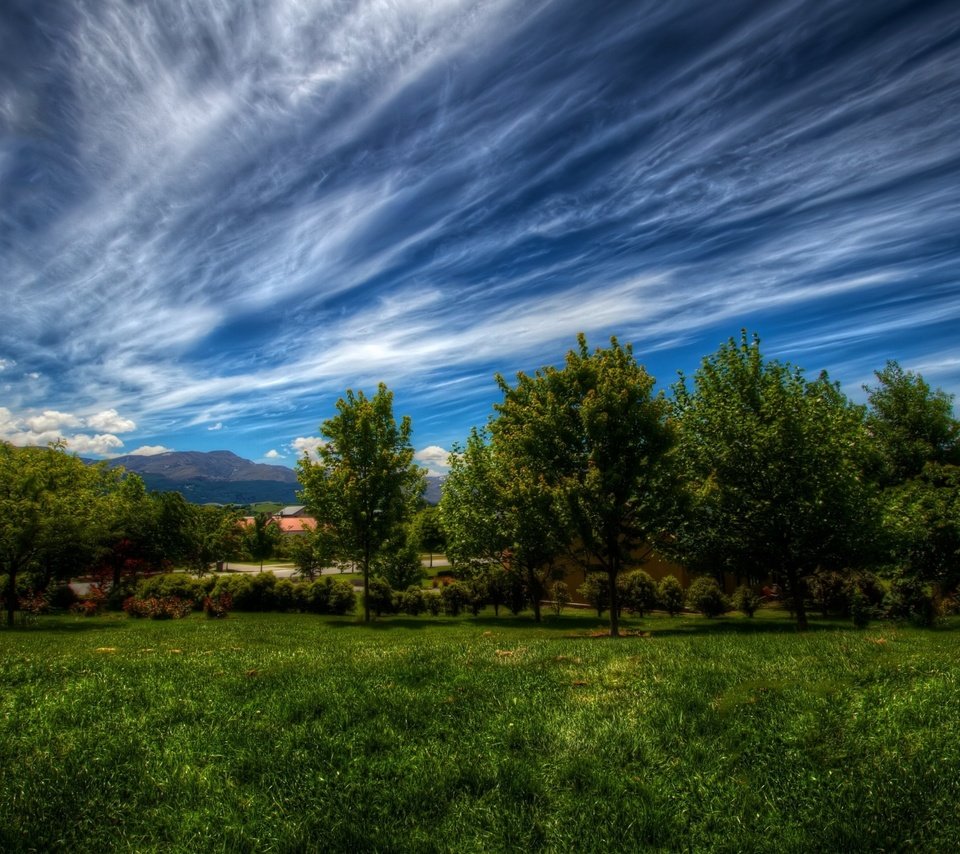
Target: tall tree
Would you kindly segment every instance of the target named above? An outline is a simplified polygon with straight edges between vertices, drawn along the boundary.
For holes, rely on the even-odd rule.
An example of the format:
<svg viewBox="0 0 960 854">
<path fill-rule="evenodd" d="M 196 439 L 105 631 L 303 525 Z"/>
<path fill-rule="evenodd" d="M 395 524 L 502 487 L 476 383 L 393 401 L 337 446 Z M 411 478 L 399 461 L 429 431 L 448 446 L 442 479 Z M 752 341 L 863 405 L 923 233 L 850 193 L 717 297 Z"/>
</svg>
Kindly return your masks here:
<svg viewBox="0 0 960 854">
<path fill-rule="evenodd" d="M 337 415 L 321 424 L 320 431 L 326 442 L 318 448 L 319 461 L 315 463 L 306 456 L 298 462 L 298 475 L 302 486 L 301 497 L 320 525 L 328 526 L 335 536 L 340 554 L 361 567 L 364 581 L 364 620 L 370 621 L 369 580 L 371 563 L 399 526 L 408 521 L 421 498 L 424 486 L 424 472 L 413 461 L 414 452 L 410 440 L 412 429 L 410 418 L 405 415 L 398 424 L 393 414 L 393 395 L 382 382 L 373 398 L 349 389 L 337 404 Z"/>
<path fill-rule="evenodd" d="M 960 422 L 953 415 L 953 396 L 929 386 L 922 376 L 902 369 L 896 361 L 889 361 L 883 370 L 875 372 L 878 383 L 875 387 L 864 386 L 868 394 L 867 428 L 875 451 L 874 473 L 883 487 L 884 518 L 889 559 L 895 572 L 938 584 L 944 594 L 955 588 L 960 577 Z"/>
<path fill-rule="evenodd" d="M 704 360 L 693 378 L 692 389 L 683 376 L 674 388 L 682 469 L 692 495 L 692 506 L 675 527 L 674 553 L 695 570 L 732 572 L 757 577 L 772 575 L 786 589 L 800 629 L 807 627 L 804 579 L 818 567 L 841 568 L 859 561 L 870 541 L 875 519 L 869 488 L 862 475 L 865 438 L 862 408 L 853 406 L 824 373 L 814 381 L 807 380 L 799 368 L 762 358 L 759 339 L 743 333 L 739 342 L 732 339 Z"/>
<path fill-rule="evenodd" d="M 928 463 L 960 465 L 960 423 L 953 415 L 953 397 L 939 389 L 932 390 L 921 375 L 903 370 L 896 361 L 888 361 L 884 369 L 875 373 L 878 382 L 875 387 L 863 386 L 868 396 L 867 428 L 878 453 L 880 480 L 886 485 L 901 483 L 920 474 Z"/>
<path fill-rule="evenodd" d="M 563 368 L 543 368 L 532 377 L 520 373 L 513 388 L 498 376 L 504 399 L 494 407 L 498 415 L 490 425 L 495 449 L 515 473 L 513 488 L 525 489 L 531 486 L 548 498 L 567 529 L 566 541 L 586 572 L 601 571 L 609 577 L 611 637 L 619 635 L 618 576 L 626 567 L 636 565 L 639 548 L 661 534 L 674 493 L 667 472 L 667 455 L 673 442 L 669 402 L 653 392 L 654 380 L 636 361 L 631 348 L 611 338 L 609 348 L 589 349 L 585 336 L 579 335 L 577 349 L 568 352 Z"/>
</svg>

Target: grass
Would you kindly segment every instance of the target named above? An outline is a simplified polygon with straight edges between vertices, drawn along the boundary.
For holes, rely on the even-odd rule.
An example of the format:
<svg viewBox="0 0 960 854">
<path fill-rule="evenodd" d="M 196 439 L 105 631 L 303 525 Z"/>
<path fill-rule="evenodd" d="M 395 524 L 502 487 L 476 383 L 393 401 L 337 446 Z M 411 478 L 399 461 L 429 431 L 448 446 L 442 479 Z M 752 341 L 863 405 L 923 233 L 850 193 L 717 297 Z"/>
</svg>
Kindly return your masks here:
<svg viewBox="0 0 960 854">
<path fill-rule="evenodd" d="M 584 613 L 548 619 L 540 628 L 525 618 L 387 619 L 365 628 L 350 618 L 237 614 L 224 621 L 137 622 L 123 617 L 41 618 L 28 627 L 0 632 L 0 851 L 315 851 L 807 851 L 952 850 L 960 833 L 960 622 L 933 631 L 885 626 L 861 631 L 825 621 L 799 636 L 784 617 L 767 613 L 757 620 L 654 617 L 625 624 L 639 634 L 616 641 L 592 636 L 603 624 Z"/>
</svg>

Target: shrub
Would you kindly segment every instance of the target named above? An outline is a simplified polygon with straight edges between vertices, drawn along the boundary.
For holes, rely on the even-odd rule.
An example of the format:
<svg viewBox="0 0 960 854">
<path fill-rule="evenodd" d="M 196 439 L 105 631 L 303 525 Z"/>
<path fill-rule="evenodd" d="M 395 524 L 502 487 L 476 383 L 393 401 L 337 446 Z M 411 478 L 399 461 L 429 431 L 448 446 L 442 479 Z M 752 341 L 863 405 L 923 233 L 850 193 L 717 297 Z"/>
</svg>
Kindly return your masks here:
<svg viewBox="0 0 960 854">
<path fill-rule="evenodd" d="M 187 616 L 193 609 L 193 600 L 176 596 L 150 597 L 142 597 L 130 596 L 123 602 L 123 609 L 129 616 L 137 618 L 162 619 L 179 619 Z"/>
<path fill-rule="evenodd" d="M 67 583 L 57 583 L 48 588 L 46 596 L 49 608 L 57 610 L 68 610 L 78 599 L 77 595 Z"/>
<path fill-rule="evenodd" d="M 393 612 L 393 602 L 394 592 L 387 580 L 381 576 L 375 576 L 369 579 L 367 593 L 367 603 L 369 608 L 378 617 Z"/>
<path fill-rule="evenodd" d="M 222 619 L 227 617 L 233 606 L 233 600 L 231 594 L 227 591 L 214 595 L 208 595 L 204 600 L 203 608 L 207 618 L 213 619 L 216 618 Z"/>
<path fill-rule="evenodd" d="M 81 616 L 92 617 L 100 613 L 101 609 L 101 603 L 97 600 L 88 598 L 79 600 L 69 607 L 70 613 Z"/>
<path fill-rule="evenodd" d="M 225 592 L 230 593 L 233 600 L 235 610 L 249 612 L 260 612 L 272 610 L 276 607 L 275 589 L 277 580 L 271 571 L 262 573 L 238 574 L 218 577 L 210 595 L 218 595 Z"/>
<path fill-rule="evenodd" d="M 851 589 L 848 576 L 835 571 L 820 570 L 807 580 L 807 588 L 814 603 L 820 609 L 823 616 L 828 618 L 831 614 L 842 615 L 849 613 Z"/>
<path fill-rule="evenodd" d="M 849 598 L 850 610 L 850 614 L 853 624 L 857 628 L 865 628 L 869 623 L 873 615 L 874 610 L 866 596 L 858 589 L 854 586 Z"/>
<path fill-rule="evenodd" d="M 553 610 L 558 617 L 564 608 L 570 601 L 570 595 L 566 583 L 562 581 L 555 581 L 550 588 L 550 593 Z"/>
<path fill-rule="evenodd" d="M 444 612 L 451 616 L 457 616 L 462 612 L 463 608 L 469 604 L 471 597 L 469 589 L 462 582 L 456 581 L 442 588 L 440 596 Z"/>
<path fill-rule="evenodd" d="M 694 579 L 687 591 L 686 601 L 689 608 L 699 612 L 708 618 L 712 618 L 728 612 L 731 608 L 731 604 L 728 598 L 724 595 L 715 579 L 708 576 L 701 576 Z"/>
<path fill-rule="evenodd" d="M 577 588 L 577 592 L 597 611 L 597 616 L 601 618 L 609 603 L 609 582 L 606 575 L 596 572 L 587 573 L 584 583 Z"/>
<path fill-rule="evenodd" d="M 422 588 L 416 585 L 411 585 L 407 590 L 400 594 L 398 610 L 405 614 L 413 616 L 417 616 L 425 610 L 426 606 L 424 599 L 425 595 Z"/>
<path fill-rule="evenodd" d="M 752 588 L 745 584 L 741 584 L 734 593 L 732 599 L 732 607 L 748 616 L 746 617 L 752 618 L 762 602 L 760 595 Z"/>
<path fill-rule="evenodd" d="M 935 617 L 935 611 L 933 599 L 927 585 L 915 577 L 900 576 L 892 580 L 884 603 L 887 616 L 894 619 L 907 619 L 918 626 L 929 626 L 933 624 Z"/>
<path fill-rule="evenodd" d="M 437 617 L 441 612 L 443 603 L 442 603 L 440 594 L 425 594 L 424 600 L 427 612 L 432 616 Z"/>
<path fill-rule="evenodd" d="M 623 607 L 641 617 L 657 605 L 657 587 L 652 577 L 643 570 L 634 570 L 624 575 L 618 580 Z"/>
<path fill-rule="evenodd" d="M 301 611 L 306 610 L 306 585 L 295 583 L 287 578 L 277 580 L 274 589 L 274 607 L 281 611 Z"/>
<path fill-rule="evenodd" d="M 677 616 L 683 609 L 685 595 L 681 584 L 675 576 L 671 575 L 667 575 L 660 582 L 657 589 L 657 596 L 660 607 L 664 610 L 671 616 Z"/>
<path fill-rule="evenodd" d="M 181 599 L 189 599 L 197 606 L 201 605 L 207 590 L 201 581 L 183 573 L 175 573 L 169 572 L 159 574 L 140 581 L 136 588 L 135 596 L 139 598 L 162 598 L 175 596 Z"/>
</svg>

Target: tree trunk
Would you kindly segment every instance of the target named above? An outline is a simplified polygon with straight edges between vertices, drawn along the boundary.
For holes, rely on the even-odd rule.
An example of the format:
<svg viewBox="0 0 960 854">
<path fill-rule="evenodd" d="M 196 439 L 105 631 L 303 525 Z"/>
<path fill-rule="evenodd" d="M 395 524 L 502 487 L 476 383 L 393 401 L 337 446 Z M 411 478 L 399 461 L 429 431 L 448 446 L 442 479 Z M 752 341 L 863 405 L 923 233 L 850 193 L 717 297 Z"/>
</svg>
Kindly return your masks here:
<svg viewBox="0 0 960 854">
<path fill-rule="evenodd" d="M 16 567 L 9 569 L 7 576 L 8 581 L 6 595 L 7 603 L 7 625 L 11 627 L 14 625 L 14 618 L 16 607 Z"/>
<path fill-rule="evenodd" d="M 619 637 L 619 608 L 617 584 L 617 572 L 615 568 L 609 568 L 608 574 L 610 593 L 610 637 Z"/>
<path fill-rule="evenodd" d="M 787 571 L 787 576 L 790 592 L 792 608 L 796 618 L 796 623 L 798 631 L 806 631 L 809 627 L 807 615 L 805 607 L 805 585 L 796 569 L 792 568 Z"/>
<path fill-rule="evenodd" d="M 369 589 L 369 579 L 370 547 L 367 543 L 364 550 L 363 573 L 363 589 L 364 611 L 364 622 L 369 624 L 370 620 Z"/>
</svg>

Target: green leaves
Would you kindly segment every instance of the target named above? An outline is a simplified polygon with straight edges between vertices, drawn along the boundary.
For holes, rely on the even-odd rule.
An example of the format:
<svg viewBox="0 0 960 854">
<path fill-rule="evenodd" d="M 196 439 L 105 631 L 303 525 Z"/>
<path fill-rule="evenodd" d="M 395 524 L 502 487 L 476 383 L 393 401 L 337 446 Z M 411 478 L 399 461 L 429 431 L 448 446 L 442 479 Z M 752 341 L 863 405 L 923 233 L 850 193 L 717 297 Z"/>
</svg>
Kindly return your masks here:
<svg viewBox="0 0 960 854">
<path fill-rule="evenodd" d="M 362 565 L 366 587 L 371 560 L 403 523 L 410 518 L 422 496 L 425 474 L 413 461 L 414 452 L 410 440 L 412 429 L 410 419 L 404 416 L 398 424 L 393 415 L 391 393 L 382 382 L 373 398 L 349 389 L 337 404 L 337 415 L 323 423 L 320 434 L 328 441 L 318 449 L 320 459 L 316 464 L 305 456 L 298 465 L 298 473 L 302 486 L 301 497 L 321 526 L 328 528 L 335 537 L 337 556 Z"/>
</svg>

